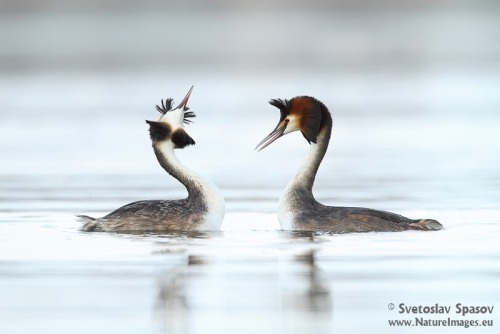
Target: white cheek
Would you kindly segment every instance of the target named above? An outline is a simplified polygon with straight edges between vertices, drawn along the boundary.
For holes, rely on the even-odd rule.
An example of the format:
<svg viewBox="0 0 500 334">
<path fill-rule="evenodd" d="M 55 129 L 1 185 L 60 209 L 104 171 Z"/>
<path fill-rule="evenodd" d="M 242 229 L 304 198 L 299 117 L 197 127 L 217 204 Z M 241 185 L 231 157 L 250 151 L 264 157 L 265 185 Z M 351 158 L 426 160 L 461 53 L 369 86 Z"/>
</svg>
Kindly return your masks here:
<svg viewBox="0 0 500 334">
<path fill-rule="evenodd" d="M 292 115 L 287 117 L 287 118 L 289 121 L 285 130 L 283 134 L 287 134 L 298 130 L 301 128 L 299 126 L 297 117 L 296 117 Z"/>
</svg>

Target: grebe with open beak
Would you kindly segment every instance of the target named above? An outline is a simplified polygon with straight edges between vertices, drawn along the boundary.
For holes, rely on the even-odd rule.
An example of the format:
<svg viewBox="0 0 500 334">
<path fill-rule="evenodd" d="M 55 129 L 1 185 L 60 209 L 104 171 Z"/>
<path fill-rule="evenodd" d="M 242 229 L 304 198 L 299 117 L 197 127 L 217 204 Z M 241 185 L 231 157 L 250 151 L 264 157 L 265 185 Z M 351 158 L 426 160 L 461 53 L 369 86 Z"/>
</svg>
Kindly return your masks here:
<svg viewBox="0 0 500 334">
<path fill-rule="evenodd" d="M 173 99 L 162 100 L 162 106 L 155 107 L 162 115 L 158 121 L 147 121 L 153 148 L 160 165 L 171 175 L 185 186 L 189 197 L 179 200 L 146 200 L 130 203 L 112 212 L 101 218 L 94 218 L 86 216 L 78 216 L 86 222 L 81 229 L 85 231 L 128 232 L 198 231 L 210 231 L 219 230 L 225 213 L 225 204 L 222 194 L 214 184 L 183 165 L 176 157 L 174 151 L 196 143 L 184 130 L 184 124 L 191 123 L 191 118 L 196 116 L 193 112 L 188 110 L 187 104 L 193 88 L 192 87 L 177 108 L 172 109 Z"/>
<path fill-rule="evenodd" d="M 428 230 L 439 230 L 443 227 L 438 221 L 431 219 L 410 219 L 394 213 L 366 208 L 325 206 L 315 199 L 312 190 L 317 171 L 327 150 L 331 136 L 332 126 L 331 114 L 323 103 L 312 97 L 306 96 L 299 96 L 289 100 L 273 99 L 269 103 L 278 108 L 281 114 L 279 122 L 275 129 L 257 145 L 256 149 L 260 151 L 285 134 L 300 130 L 302 134 L 311 145 L 308 157 L 305 162 L 287 186 L 279 201 L 278 216 L 280 225 L 283 230 L 329 231 L 339 233 L 379 231 Z"/>
</svg>

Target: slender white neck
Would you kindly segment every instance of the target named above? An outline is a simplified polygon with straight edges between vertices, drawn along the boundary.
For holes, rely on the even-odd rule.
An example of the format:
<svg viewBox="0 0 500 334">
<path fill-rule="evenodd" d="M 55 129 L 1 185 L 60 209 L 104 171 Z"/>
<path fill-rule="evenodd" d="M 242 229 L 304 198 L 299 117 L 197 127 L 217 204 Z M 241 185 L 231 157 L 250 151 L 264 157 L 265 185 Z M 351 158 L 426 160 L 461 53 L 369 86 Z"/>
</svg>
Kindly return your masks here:
<svg viewBox="0 0 500 334">
<path fill-rule="evenodd" d="M 295 176 L 288 184 L 280 198 L 278 208 L 278 217 L 282 230 L 293 230 L 296 216 L 305 208 L 311 207 L 317 203 L 312 192 L 312 189 L 317 171 L 322 160 L 326 152 L 328 145 L 331 132 L 327 132 L 319 135 L 317 143 L 312 143 L 307 157 L 305 161 L 299 169 Z"/>
<path fill-rule="evenodd" d="M 224 200 L 220 191 L 213 183 L 205 179 L 195 172 L 181 163 L 177 158 L 174 151 L 174 144 L 170 141 L 164 141 L 166 142 L 157 143 L 153 145 L 156 154 L 161 166 L 170 174 L 184 185 L 188 192 L 188 198 L 201 200 L 208 206 L 208 211 L 217 210 L 224 210 Z"/>
<path fill-rule="evenodd" d="M 312 143 L 309 150 L 307 157 L 298 170 L 295 176 L 291 182 L 294 186 L 299 187 L 303 187 L 307 189 L 312 188 L 315 178 L 317 170 L 319 166 L 318 161 L 318 157 L 320 153 L 319 144 Z"/>
<path fill-rule="evenodd" d="M 312 196 L 312 189 L 317 172 L 328 147 L 330 136 L 329 131 L 319 133 L 317 143 L 311 143 L 310 149 L 306 159 L 298 170 L 296 174 L 286 187 L 285 193 L 295 190 L 304 191 Z"/>
</svg>

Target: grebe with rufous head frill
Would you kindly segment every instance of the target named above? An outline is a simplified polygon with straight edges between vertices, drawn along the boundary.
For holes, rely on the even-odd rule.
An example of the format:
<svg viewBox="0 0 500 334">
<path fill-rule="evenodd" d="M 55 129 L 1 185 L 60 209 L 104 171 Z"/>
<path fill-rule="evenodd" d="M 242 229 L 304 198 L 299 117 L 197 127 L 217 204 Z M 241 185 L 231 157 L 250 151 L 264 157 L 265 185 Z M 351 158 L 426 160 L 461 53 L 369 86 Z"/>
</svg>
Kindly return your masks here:
<svg viewBox="0 0 500 334">
<path fill-rule="evenodd" d="M 309 96 L 298 96 L 290 100 L 274 99 L 269 103 L 278 108 L 281 114 L 278 124 L 272 132 L 255 147 L 260 151 L 282 136 L 295 131 L 300 131 L 304 137 L 311 145 L 307 158 L 294 177 L 287 186 L 279 201 L 278 210 L 278 218 L 282 230 L 329 231 L 336 233 L 367 232 L 374 231 L 395 231 L 414 230 L 429 231 L 442 229 L 442 225 L 434 219 L 410 219 L 398 214 L 368 208 L 327 206 L 320 203 L 315 199 L 312 190 L 317 172 L 328 148 L 332 129 L 332 117 L 326 106 L 318 100 Z"/>
</svg>

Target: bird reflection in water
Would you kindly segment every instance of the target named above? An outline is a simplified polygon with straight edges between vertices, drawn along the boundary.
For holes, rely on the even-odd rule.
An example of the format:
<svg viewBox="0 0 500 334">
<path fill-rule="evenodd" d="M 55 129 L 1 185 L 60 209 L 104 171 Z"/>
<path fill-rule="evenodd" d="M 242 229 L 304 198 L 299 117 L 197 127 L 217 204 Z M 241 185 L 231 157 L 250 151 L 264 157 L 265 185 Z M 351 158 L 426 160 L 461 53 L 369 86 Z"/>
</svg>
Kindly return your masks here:
<svg viewBox="0 0 500 334">
<path fill-rule="evenodd" d="M 308 288 L 306 294 L 301 298 L 300 303 L 301 307 L 305 308 L 311 312 L 315 312 L 322 313 L 326 315 L 332 315 L 332 303 L 329 289 L 322 279 L 322 275 L 320 269 L 317 267 L 315 259 L 315 250 L 308 250 L 303 254 L 296 256 L 296 261 L 304 265 L 306 272 L 304 273 L 307 277 L 308 283 Z"/>
<path fill-rule="evenodd" d="M 315 250 L 309 248 L 298 254 L 279 250 L 271 254 L 265 254 L 259 257 L 252 253 L 252 257 L 247 257 L 242 249 L 234 250 L 228 249 L 225 254 L 203 255 L 189 255 L 186 261 L 174 271 L 170 271 L 160 280 L 157 306 L 157 312 L 163 333 L 233 333 L 242 331 L 246 333 L 275 333 L 279 332 L 296 333 L 312 332 L 319 333 L 331 333 L 333 328 L 332 319 L 333 308 L 332 295 L 316 262 Z M 290 235 L 294 238 L 313 238 L 309 236 Z"/>
<path fill-rule="evenodd" d="M 189 276 L 194 274 L 194 267 L 205 264 L 203 258 L 190 255 L 187 260 L 187 264 L 181 265 L 173 270 L 162 276 L 160 283 L 160 289 L 157 302 L 156 313 L 161 328 L 163 333 L 189 333 L 189 322 L 190 300 L 186 294 L 187 286 L 191 280 Z"/>
</svg>

